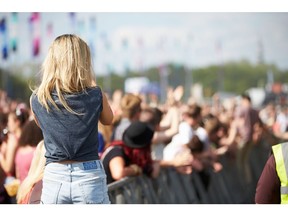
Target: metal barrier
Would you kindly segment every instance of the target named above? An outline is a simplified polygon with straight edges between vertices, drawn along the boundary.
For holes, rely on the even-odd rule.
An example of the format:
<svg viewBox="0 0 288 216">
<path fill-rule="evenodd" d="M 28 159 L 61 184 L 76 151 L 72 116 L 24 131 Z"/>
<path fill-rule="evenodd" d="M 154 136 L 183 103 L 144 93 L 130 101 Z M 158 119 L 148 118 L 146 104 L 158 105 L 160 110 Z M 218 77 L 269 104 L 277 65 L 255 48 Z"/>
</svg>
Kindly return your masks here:
<svg viewBox="0 0 288 216">
<path fill-rule="evenodd" d="M 250 204 L 254 203 L 254 198 L 257 182 L 268 157 L 271 146 L 267 145 L 263 143 L 252 148 L 249 158 L 250 160 L 250 167 L 253 174 L 252 182 L 246 183 L 237 165 L 236 160 L 230 158 L 227 155 L 220 158 L 223 168 L 220 172 L 216 173 L 208 169 L 206 175 L 208 176 L 209 184 L 205 185 L 203 181 L 203 173 L 199 173 L 194 171 L 189 175 L 182 174 L 180 173 L 172 167 L 167 168 L 162 168 L 159 176 L 155 179 L 143 175 L 135 177 L 126 177 L 118 181 L 108 185 L 109 196 L 112 204 L 239 204 L 243 203 Z"/>
</svg>

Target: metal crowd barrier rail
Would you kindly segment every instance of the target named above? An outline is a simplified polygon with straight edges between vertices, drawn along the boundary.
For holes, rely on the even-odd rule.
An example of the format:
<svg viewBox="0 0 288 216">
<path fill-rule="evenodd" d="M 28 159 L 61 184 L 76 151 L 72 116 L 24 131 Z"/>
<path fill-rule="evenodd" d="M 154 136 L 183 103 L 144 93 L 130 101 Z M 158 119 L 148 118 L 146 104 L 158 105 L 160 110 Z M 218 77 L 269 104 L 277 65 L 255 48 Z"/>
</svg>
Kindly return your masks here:
<svg viewBox="0 0 288 216">
<path fill-rule="evenodd" d="M 191 175 L 182 174 L 172 167 L 168 167 L 162 168 L 159 176 L 155 179 L 143 175 L 135 177 L 126 177 L 116 182 L 114 182 L 108 185 L 109 196 L 112 204 L 250 204 L 254 203 L 254 198 L 257 182 L 260 176 L 269 154 L 271 146 L 263 143 L 252 148 L 249 158 L 250 167 L 253 175 L 252 181 L 248 183 L 244 180 L 240 170 L 238 169 L 236 160 L 232 159 L 227 155 L 220 158 L 223 168 L 221 171 L 216 173 L 211 170 L 207 170 L 205 174 L 193 171 Z M 209 184 L 204 184 L 203 177 L 208 176 Z"/>
</svg>

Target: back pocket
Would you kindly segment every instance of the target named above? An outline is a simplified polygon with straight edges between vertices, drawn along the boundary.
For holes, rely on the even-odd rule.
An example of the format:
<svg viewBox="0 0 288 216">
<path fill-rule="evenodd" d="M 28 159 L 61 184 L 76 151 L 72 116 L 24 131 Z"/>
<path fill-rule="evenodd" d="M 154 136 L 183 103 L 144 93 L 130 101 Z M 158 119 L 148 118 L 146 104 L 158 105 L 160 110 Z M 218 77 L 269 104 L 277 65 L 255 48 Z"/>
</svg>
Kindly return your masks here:
<svg viewBox="0 0 288 216">
<path fill-rule="evenodd" d="M 100 176 L 101 177 L 96 177 L 92 179 L 86 180 L 88 181 L 83 181 L 79 183 L 80 190 L 82 193 L 84 201 L 87 204 L 102 204 L 104 201 L 107 195 L 106 196 L 107 191 L 105 189 L 106 186 L 104 177 Z"/>
<path fill-rule="evenodd" d="M 43 179 L 43 185 L 41 197 L 41 203 L 46 204 L 57 204 L 58 200 L 59 193 L 62 185 L 62 183 L 60 182 L 55 181 L 47 179 Z"/>
</svg>

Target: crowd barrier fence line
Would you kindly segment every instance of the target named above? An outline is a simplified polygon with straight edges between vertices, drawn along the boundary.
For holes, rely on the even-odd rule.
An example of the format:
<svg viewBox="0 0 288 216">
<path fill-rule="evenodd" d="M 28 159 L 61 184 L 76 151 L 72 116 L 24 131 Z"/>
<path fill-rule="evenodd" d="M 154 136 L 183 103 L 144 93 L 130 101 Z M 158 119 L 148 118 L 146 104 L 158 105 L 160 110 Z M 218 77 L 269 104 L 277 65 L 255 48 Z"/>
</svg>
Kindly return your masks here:
<svg viewBox="0 0 288 216">
<path fill-rule="evenodd" d="M 221 156 L 220 161 L 223 165 L 223 169 L 219 172 L 215 173 L 213 170 L 208 170 L 209 180 L 208 188 L 203 182 L 201 178 L 201 174 L 195 171 L 188 175 L 179 173 L 175 168 L 171 167 L 162 168 L 158 177 L 154 179 L 145 175 L 141 175 L 136 177 L 126 177 L 118 181 L 108 184 L 108 191 L 111 203 L 114 204 L 253 204 L 257 183 L 263 168 L 268 158 L 271 147 L 269 144 L 262 143 L 252 147 L 249 157 L 250 168 L 253 175 L 252 181 L 248 183 L 246 182 L 237 165 L 236 160 L 231 159 L 228 154 L 222 157 Z"/>
</svg>

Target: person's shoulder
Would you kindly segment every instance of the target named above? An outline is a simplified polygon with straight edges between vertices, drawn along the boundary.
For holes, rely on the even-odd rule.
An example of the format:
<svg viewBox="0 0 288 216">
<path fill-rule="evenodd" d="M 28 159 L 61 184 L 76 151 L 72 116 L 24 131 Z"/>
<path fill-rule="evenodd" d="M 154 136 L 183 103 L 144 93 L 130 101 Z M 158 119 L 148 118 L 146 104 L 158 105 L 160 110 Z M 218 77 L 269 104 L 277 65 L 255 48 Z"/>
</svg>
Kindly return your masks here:
<svg viewBox="0 0 288 216">
<path fill-rule="evenodd" d="M 37 96 L 35 92 L 32 92 L 30 96 L 30 101 L 35 100 L 33 99 L 37 98 Z"/>
<path fill-rule="evenodd" d="M 266 163 L 267 163 L 267 168 L 268 166 L 270 170 L 271 169 L 275 170 L 276 168 L 276 163 L 274 154 L 272 153 L 269 157 Z"/>
<path fill-rule="evenodd" d="M 179 129 L 186 128 L 190 128 L 191 126 L 185 121 L 183 121 L 179 123 Z"/>
<path fill-rule="evenodd" d="M 102 162 L 106 157 L 109 161 L 110 160 L 115 157 L 118 156 L 122 156 L 124 155 L 123 148 L 121 146 L 114 145 L 107 147 L 104 151 L 101 157 Z"/>
<path fill-rule="evenodd" d="M 36 93 L 35 92 L 32 92 L 31 96 L 30 94 L 30 105 L 34 104 L 34 106 L 37 101 L 38 103 L 38 97 Z"/>
<path fill-rule="evenodd" d="M 195 132 L 196 134 L 201 136 L 202 135 L 207 135 L 207 130 L 204 129 L 206 128 L 204 128 L 200 126 L 200 127 L 197 128 Z"/>
<path fill-rule="evenodd" d="M 100 86 L 96 85 L 88 88 L 86 89 L 89 91 L 93 91 L 102 92 L 102 90 Z"/>
<path fill-rule="evenodd" d="M 102 89 L 98 86 L 92 86 L 94 87 L 90 87 L 86 89 L 86 92 L 90 95 L 96 96 L 102 98 Z"/>
</svg>

